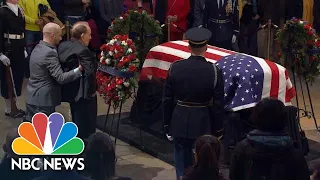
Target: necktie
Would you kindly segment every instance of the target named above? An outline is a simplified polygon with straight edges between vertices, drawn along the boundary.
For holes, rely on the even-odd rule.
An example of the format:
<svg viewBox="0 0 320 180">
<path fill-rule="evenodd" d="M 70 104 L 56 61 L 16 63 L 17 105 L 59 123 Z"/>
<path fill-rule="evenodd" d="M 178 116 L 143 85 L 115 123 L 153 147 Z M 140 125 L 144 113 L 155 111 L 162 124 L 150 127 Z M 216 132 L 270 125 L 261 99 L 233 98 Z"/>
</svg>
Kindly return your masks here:
<svg viewBox="0 0 320 180">
<path fill-rule="evenodd" d="M 223 0 L 219 0 L 219 8 L 222 8 L 223 6 Z"/>
</svg>

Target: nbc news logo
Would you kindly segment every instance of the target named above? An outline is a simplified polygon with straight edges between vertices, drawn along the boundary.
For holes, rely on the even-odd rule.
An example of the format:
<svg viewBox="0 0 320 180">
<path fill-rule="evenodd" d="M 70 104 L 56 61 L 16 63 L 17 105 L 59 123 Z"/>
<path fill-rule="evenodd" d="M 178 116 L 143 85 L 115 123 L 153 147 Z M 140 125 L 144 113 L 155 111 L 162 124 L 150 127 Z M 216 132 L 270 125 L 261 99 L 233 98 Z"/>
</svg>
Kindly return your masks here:
<svg viewBox="0 0 320 180">
<path fill-rule="evenodd" d="M 20 156 L 50 156 L 50 159 L 42 158 L 23 158 L 11 159 L 11 169 L 28 170 L 32 169 L 35 170 L 46 170 L 50 169 L 55 170 L 60 170 L 63 168 L 70 170 L 77 168 L 77 170 L 84 170 L 84 158 L 70 158 L 54 157 L 57 156 L 73 156 L 80 155 L 84 150 L 84 143 L 81 139 L 77 137 L 78 129 L 74 123 L 70 122 L 65 123 L 64 117 L 59 113 L 53 113 L 48 117 L 42 113 L 36 113 L 32 119 L 32 123 L 25 122 L 20 125 L 18 129 L 19 137 L 14 140 L 12 144 L 12 149 L 14 153 Z M 39 162 L 42 162 L 42 168 L 39 167 Z"/>
</svg>

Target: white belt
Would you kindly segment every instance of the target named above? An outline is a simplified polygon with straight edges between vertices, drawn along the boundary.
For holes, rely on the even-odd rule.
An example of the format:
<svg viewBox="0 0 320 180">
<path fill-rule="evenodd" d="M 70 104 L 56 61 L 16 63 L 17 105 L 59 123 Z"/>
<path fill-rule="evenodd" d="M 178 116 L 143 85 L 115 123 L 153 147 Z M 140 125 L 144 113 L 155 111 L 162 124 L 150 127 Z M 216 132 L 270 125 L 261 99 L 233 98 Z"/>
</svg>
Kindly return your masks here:
<svg viewBox="0 0 320 180">
<path fill-rule="evenodd" d="M 11 34 L 4 34 L 4 38 L 11 39 L 23 39 L 24 37 L 24 33 L 21 34 L 23 35 Z"/>
</svg>

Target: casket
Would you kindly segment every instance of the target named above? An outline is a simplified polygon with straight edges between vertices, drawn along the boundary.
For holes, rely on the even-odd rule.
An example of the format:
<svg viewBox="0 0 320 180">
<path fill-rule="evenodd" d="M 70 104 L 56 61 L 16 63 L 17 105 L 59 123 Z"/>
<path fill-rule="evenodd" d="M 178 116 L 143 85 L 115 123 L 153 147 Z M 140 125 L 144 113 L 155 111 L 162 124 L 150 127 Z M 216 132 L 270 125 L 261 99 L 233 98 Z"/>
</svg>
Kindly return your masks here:
<svg viewBox="0 0 320 180">
<path fill-rule="evenodd" d="M 291 99 L 296 95 L 295 90 L 288 75 L 286 68 L 273 62 L 256 57 L 219 48 L 211 46 L 208 46 L 206 57 L 207 61 L 217 64 L 223 72 L 225 84 L 225 88 L 226 110 L 238 111 L 252 107 L 263 98 L 270 97 L 279 99 L 287 105 L 291 105 Z M 172 41 L 157 46 L 151 49 L 147 56 L 142 68 L 140 76 L 140 81 L 160 81 L 165 79 L 171 64 L 177 60 L 186 59 L 191 55 L 189 50 L 187 41 Z"/>
</svg>

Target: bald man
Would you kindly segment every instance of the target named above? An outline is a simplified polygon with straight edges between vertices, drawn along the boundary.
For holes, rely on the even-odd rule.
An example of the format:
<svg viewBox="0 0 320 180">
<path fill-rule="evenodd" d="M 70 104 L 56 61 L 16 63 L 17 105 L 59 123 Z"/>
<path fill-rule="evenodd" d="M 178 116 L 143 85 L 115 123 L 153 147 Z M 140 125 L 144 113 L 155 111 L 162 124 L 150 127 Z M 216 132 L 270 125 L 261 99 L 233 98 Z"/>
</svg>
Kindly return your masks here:
<svg viewBox="0 0 320 180">
<path fill-rule="evenodd" d="M 44 26 L 43 31 L 43 40 L 36 46 L 31 54 L 30 59 L 30 76 L 29 81 L 27 87 L 26 108 L 27 112 L 26 121 L 31 121 L 34 114 L 40 112 L 44 113 L 49 116 L 51 113 L 55 112 L 55 107 L 61 104 L 61 95 L 60 84 L 63 84 L 71 82 L 81 77 L 82 75 L 82 68 L 80 64 L 78 67 L 68 72 L 63 72 L 60 64 L 56 47 L 61 40 L 61 30 L 59 25 L 53 23 L 49 23 Z"/>
</svg>

